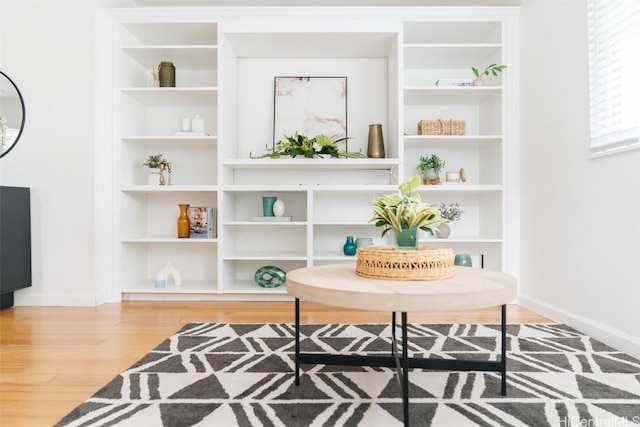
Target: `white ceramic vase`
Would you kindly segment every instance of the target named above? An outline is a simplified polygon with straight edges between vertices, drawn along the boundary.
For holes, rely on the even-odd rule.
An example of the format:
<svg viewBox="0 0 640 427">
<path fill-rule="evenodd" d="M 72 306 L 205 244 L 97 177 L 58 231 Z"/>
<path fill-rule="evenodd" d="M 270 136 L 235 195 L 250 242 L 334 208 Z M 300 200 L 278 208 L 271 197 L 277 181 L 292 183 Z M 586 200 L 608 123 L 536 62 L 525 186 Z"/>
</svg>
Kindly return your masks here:
<svg viewBox="0 0 640 427">
<path fill-rule="evenodd" d="M 274 202 L 273 207 L 273 213 L 275 217 L 282 217 L 284 214 L 285 210 L 285 206 L 284 202 L 280 199 L 279 198 Z"/>
<path fill-rule="evenodd" d="M 446 222 L 444 223 L 440 223 L 437 228 L 436 231 L 436 236 L 439 238 L 446 238 L 450 237 L 451 233 L 451 230 L 450 223 Z"/>
<path fill-rule="evenodd" d="M 152 185 L 155 186 L 159 185 L 160 181 L 159 176 L 160 178 L 160 174 L 157 169 L 153 169 L 150 173 L 148 177 L 148 185 Z"/>
</svg>

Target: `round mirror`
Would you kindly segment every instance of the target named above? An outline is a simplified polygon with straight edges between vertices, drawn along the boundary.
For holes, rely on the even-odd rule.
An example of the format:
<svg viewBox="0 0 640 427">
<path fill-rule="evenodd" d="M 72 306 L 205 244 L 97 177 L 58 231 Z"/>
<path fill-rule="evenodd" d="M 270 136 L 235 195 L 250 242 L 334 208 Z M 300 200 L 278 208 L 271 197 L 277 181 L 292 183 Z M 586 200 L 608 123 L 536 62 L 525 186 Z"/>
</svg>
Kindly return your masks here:
<svg viewBox="0 0 640 427">
<path fill-rule="evenodd" d="M 7 154 L 16 144 L 23 130 L 25 121 L 25 108 L 22 96 L 16 85 L 4 72 L 0 71 L 0 158 Z"/>
</svg>

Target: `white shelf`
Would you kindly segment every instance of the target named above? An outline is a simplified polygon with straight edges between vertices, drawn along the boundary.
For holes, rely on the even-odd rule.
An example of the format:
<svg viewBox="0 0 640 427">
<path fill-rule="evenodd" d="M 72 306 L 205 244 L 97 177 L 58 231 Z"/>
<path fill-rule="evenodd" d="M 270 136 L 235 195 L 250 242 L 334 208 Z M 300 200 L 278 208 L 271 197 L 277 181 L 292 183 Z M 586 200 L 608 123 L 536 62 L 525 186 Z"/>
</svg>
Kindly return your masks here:
<svg viewBox="0 0 640 427">
<path fill-rule="evenodd" d="M 121 138 L 123 142 L 139 145 L 146 148 L 215 148 L 218 140 L 218 136 L 128 136 Z"/>
<path fill-rule="evenodd" d="M 392 32 L 371 31 L 367 32 L 345 32 L 333 31 L 332 25 L 326 25 L 324 31 L 302 32 L 278 31 L 227 34 L 226 38 L 235 54 L 239 57 L 266 58 L 376 58 L 387 57 L 397 41 L 397 34 Z"/>
<path fill-rule="evenodd" d="M 208 239 L 210 238 L 178 238 L 174 236 L 144 236 L 140 237 L 125 238 L 121 240 L 124 243 L 168 243 L 191 244 L 215 244 L 219 243 L 217 238 Z"/>
<path fill-rule="evenodd" d="M 286 287 L 283 285 L 279 287 L 275 288 L 264 288 L 260 286 L 252 280 L 236 280 L 229 284 L 225 284 L 224 289 L 224 293 L 245 294 L 274 294 L 287 295 Z"/>
<path fill-rule="evenodd" d="M 124 186 L 121 191 L 135 193 L 162 193 L 185 192 L 217 192 L 219 187 L 216 185 L 166 185 L 162 186 L 140 185 L 133 185 L 129 186 Z"/>
<path fill-rule="evenodd" d="M 288 169 L 341 170 L 390 170 L 400 163 L 399 159 L 348 159 L 344 158 L 334 159 L 318 159 L 296 158 L 287 159 L 279 158 L 277 159 L 266 158 L 262 159 L 236 159 L 223 161 L 223 166 L 235 169 Z"/>
<path fill-rule="evenodd" d="M 121 89 L 123 95 L 131 97 L 148 106 L 208 106 L 217 105 L 217 87 L 131 87 Z"/>
<path fill-rule="evenodd" d="M 407 21 L 404 26 L 405 34 L 405 43 L 409 44 L 422 43 L 432 43 L 458 45 L 485 43 L 490 44 L 501 41 L 502 29 L 499 21 L 488 21 L 480 20 L 476 21 L 463 19 L 464 20 L 453 20 L 441 21 L 434 20 L 430 22 L 412 21 Z"/>
<path fill-rule="evenodd" d="M 176 46 L 187 45 L 202 45 L 217 44 L 217 22 L 204 22 L 200 19 L 184 22 L 177 20 L 168 20 L 164 17 L 161 22 L 151 22 L 145 19 L 130 22 L 127 18 L 122 24 L 123 33 L 122 38 L 123 45 L 128 46 L 138 45 L 142 46 L 157 45 L 172 45 Z M 168 15 L 174 15 L 173 11 Z"/>
<path fill-rule="evenodd" d="M 181 286 L 175 286 L 171 283 L 164 288 L 154 288 L 154 279 L 152 278 L 145 281 L 139 282 L 131 286 L 128 286 L 122 289 L 122 294 L 137 294 L 141 293 L 158 294 L 189 294 L 212 293 L 217 293 L 219 292 L 216 280 L 183 280 Z"/>
<path fill-rule="evenodd" d="M 404 88 L 405 105 L 477 105 L 488 99 L 501 93 L 502 88 L 498 86 L 449 87 L 421 86 L 409 86 Z"/>
<path fill-rule="evenodd" d="M 441 239 L 436 238 L 420 239 L 419 242 L 420 244 L 431 245 L 435 244 L 440 245 L 444 245 L 458 243 L 492 243 L 499 244 L 503 242 L 503 240 L 499 238 L 485 238 L 474 236 L 455 236 Z"/>
<path fill-rule="evenodd" d="M 284 227 L 299 226 L 307 226 L 307 221 L 294 220 L 288 221 L 260 221 L 242 220 L 240 221 L 229 221 L 223 222 L 223 225 L 228 226 L 270 226 Z"/>
<path fill-rule="evenodd" d="M 503 191 L 503 185 L 479 185 L 469 183 L 471 184 L 452 184 L 430 185 L 421 185 L 418 191 L 419 193 L 442 192 L 481 193 L 490 192 L 499 192 Z"/>
<path fill-rule="evenodd" d="M 274 250 L 272 251 L 239 251 L 232 253 L 223 256 L 223 260 L 248 260 L 271 261 L 275 261 L 279 260 L 286 261 L 306 261 L 307 257 L 306 254 L 299 251 L 284 251 Z"/>
<path fill-rule="evenodd" d="M 161 45 L 147 46 L 138 45 L 134 46 L 123 46 L 122 51 L 144 67 L 151 67 L 151 64 L 158 64 L 162 61 L 172 61 L 183 70 L 215 70 L 217 66 L 217 46 L 213 45 Z"/>
<path fill-rule="evenodd" d="M 373 226 L 373 224 L 368 222 L 368 217 L 367 219 L 357 220 L 328 220 L 322 219 L 314 220 L 314 224 L 320 226 Z"/>
<path fill-rule="evenodd" d="M 404 135 L 405 148 L 437 148 L 476 149 L 481 147 L 497 145 L 501 143 L 503 139 L 501 135 L 467 135 L 457 136 L 435 135 Z"/>
<path fill-rule="evenodd" d="M 486 63 L 487 59 L 500 53 L 501 45 L 496 43 L 492 44 L 473 43 L 465 44 L 432 44 L 425 43 L 421 44 L 404 44 L 405 58 L 405 68 L 455 69 L 464 69 L 468 71 L 469 77 L 473 77 L 471 66 L 479 67 L 482 64 Z"/>
<path fill-rule="evenodd" d="M 356 262 L 356 256 L 349 256 L 345 255 L 340 251 L 314 251 L 314 260 L 321 261 L 333 261 L 338 262 L 349 261 Z"/>
</svg>

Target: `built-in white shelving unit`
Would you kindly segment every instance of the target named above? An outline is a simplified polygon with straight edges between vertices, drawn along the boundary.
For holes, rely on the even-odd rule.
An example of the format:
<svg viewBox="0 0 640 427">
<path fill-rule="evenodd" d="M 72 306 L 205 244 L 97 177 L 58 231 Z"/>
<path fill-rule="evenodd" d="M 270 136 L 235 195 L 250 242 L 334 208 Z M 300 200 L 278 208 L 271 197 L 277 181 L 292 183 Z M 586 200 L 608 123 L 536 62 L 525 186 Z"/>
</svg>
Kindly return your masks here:
<svg viewBox="0 0 640 427">
<path fill-rule="evenodd" d="M 266 16 L 260 8 L 173 8 L 105 11 L 104 52 L 109 63 L 117 64 L 106 85 L 104 124 L 107 161 L 114 177 L 105 177 L 105 206 L 113 214 L 114 240 L 109 242 L 114 272 L 109 288 L 110 298 L 191 299 L 287 299 L 285 289 L 261 289 L 252 278 L 258 267 L 275 264 L 286 271 L 311 265 L 355 261 L 341 252 L 346 236 L 371 237 L 381 245 L 380 230 L 368 223 L 372 200 L 380 194 L 394 192 L 398 184 L 415 173 L 420 156 L 436 153 L 447 163 L 444 171 L 465 168 L 468 183 L 420 187 L 422 198 L 433 204 L 459 203 L 466 214 L 453 225 L 453 236 L 445 240 L 422 234 L 421 243 L 450 246 L 457 252 L 469 253 L 487 268 L 517 273 L 517 193 L 513 191 L 517 176 L 517 79 L 510 74 L 517 72 L 517 8 L 440 8 L 418 7 L 315 9 L 311 15 L 294 8 L 273 8 Z M 273 144 L 274 76 L 347 76 L 349 150 L 366 152 L 368 124 L 382 123 L 387 157 L 382 159 L 253 159 Z M 177 239 L 176 230 L 179 203 L 216 208 L 216 237 L 212 239 Z M 485 86 L 459 87 L 435 86 L 437 79 L 472 77 L 471 66 L 482 68 L 491 63 L 509 64 L 504 75 L 488 78 Z M 417 135 L 417 124 L 422 119 L 465 120 L 467 133 L 460 136 Z M 148 155 L 161 153 L 172 163 L 172 185 L 160 186 L 148 184 L 148 170 L 141 165 Z M 262 196 L 276 196 L 284 201 L 289 222 L 258 222 L 252 218 L 262 215 Z M 151 66 L 169 60 L 176 65 L 176 88 L 152 87 Z M 154 289 L 154 275 L 169 259 L 183 275 L 184 286 Z M 182 117 L 203 117 L 206 135 L 179 134 Z"/>
</svg>

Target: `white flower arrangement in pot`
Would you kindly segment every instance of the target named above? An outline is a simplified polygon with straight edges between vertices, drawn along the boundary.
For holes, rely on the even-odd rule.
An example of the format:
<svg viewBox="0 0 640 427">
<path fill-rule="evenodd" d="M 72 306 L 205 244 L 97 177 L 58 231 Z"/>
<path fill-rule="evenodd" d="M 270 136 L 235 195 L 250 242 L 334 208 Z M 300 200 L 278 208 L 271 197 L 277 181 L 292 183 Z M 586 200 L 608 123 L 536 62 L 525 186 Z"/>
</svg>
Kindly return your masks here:
<svg viewBox="0 0 640 427">
<path fill-rule="evenodd" d="M 163 156 L 163 154 L 159 154 L 155 155 L 149 155 L 143 165 L 148 167 L 152 170 L 148 180 L 148 185 L 164 185 L 165 183 L 163 173 L 164 169 L 170 166 L 171 163 L 166 160 Z"/>
<path fill-rule="evenodd" d="M 458 203 L 450 204 L 449 205 L 442 203 L 438 208 L 441 217 L 447 221 L 438 225 L 436 232 L 436 236 L 439 238 L 446 238 L 450 236 L 451 232 L 451 228 L 449 224 L 450 223 L 461 219 L 462 215 L 465 211 L 460 208 Z"/>
</svg>

